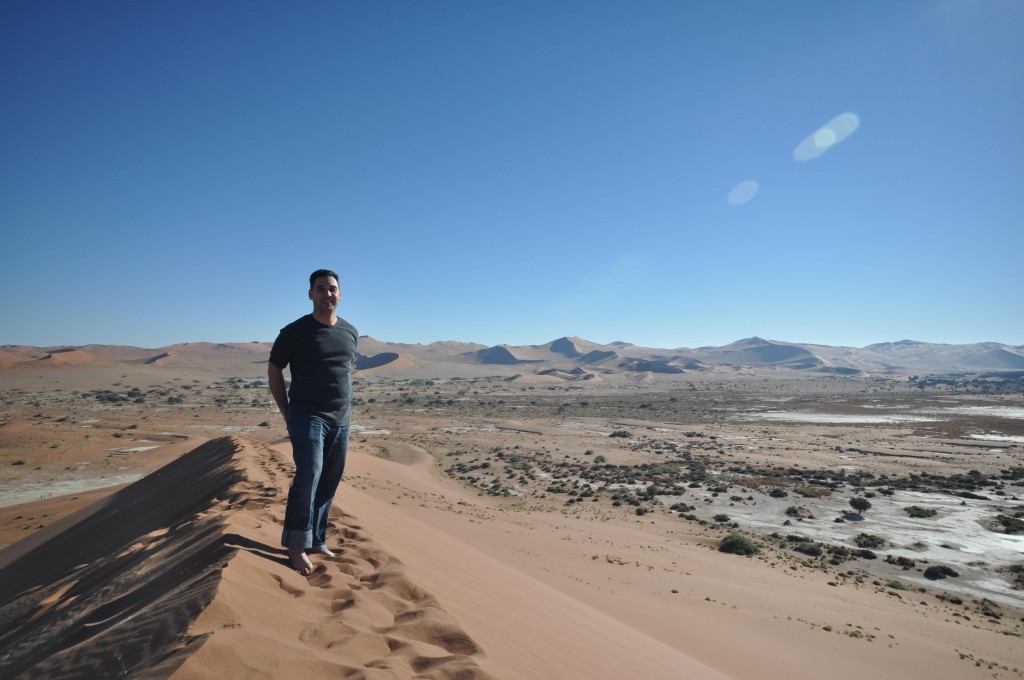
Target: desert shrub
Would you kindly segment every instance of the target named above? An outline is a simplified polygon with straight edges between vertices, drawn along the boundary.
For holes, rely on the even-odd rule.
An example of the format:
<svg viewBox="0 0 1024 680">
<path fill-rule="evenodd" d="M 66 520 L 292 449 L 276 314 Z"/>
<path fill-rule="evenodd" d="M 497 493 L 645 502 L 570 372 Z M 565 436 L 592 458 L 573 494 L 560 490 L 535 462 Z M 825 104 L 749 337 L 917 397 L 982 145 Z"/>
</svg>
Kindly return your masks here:
<svg viewBox="0 0 1024 680">
<path fill-rule="evenodd" d="M 937 580 L 949 577 L 958 577 L 959 573 L 947 566 L 943 565 L 936 565 L 928 567 L 925 571 L 923 575 L 930 580 Z"/>
<path fill-rule="evenodd" d="M 788 492 L 783 489 L 779 488 L 774 488 L 769 492 L 769 496 L 773 498 L 784 498 L 788 496 Z"/>
<path fill-rule="evenodd" d="M 891 555 L 886 557 L 886 562 L 900 567 L 905 570 L 908 570 L 916 566 L 916 562 L 909 558 L 903 556 L 895 557 Z"/>
<path fill-rule="evenodd" d="M 812 542 L 802 542 L 793 547 L 795 551 L 809 556 L 816 557 L 823 555 L 823 549 L 818 545 Z"/>
<path fill-rule="evenodd" d="M 918 506 L 908 506 L 903 508 L 904 512 L 906 512 L 909 517 L 916 518 L 927 518 L 935 516 L 937 512 L 935 509 Z"/>
<path fill-rule="evenodd" d="M 757 544 L 743 536 L 736 534 L 730 534 L 722 540 L 719 547 L 719 551 L 732 554 L 749 555 L 757 554 L 760 549 Z"/>
<path fill-rule="evenodd" d="M 853 556 L 863 559 L 868 559 L 870 560 L 877 559 L 877 555 L 872 551 L 868 549 L 859 549 L 853 552 Z"/>
<path fill-rule="evenodd" d="M 885 545 L 885 541 L 883 538 L 876 535 L 861 533 L 856 536 L 853 540 L 856 545 L 861 548 L 880 548 Z"/>
<path fill-rule="evenodd" d="M 604 464 L 606 461 L 606 457 L 602 454 L 598 454 L 600 455 L 595 456 L 594 461 L 595 464 Z"/>
<path fill-rule="evenodd" d="M 607 436 L 611 437 L 626 438 L 631 437 L 631 433 L 627 431 L 623 430 L 614 431 Z"/>
<path fill-rule="evenodd" d="M 1004 514 L 1000 514 L 996 517 L 996 521 L 1003 527 L 1003 531 L 1000 533 L 1015 534 L 1024 533 L 1024 521 L 1016 517 L 1012 517 Z"/>
<path fill-rule="evenodd" d="M 894 580 L 886 583 L 886 587 L 895 590 L 906 590 L 906 586 L 900 582 Z"/>
<path fill-rule="evenodd" d="M 723 523 L 729 522 L 731 518 L 725 514 L 716 514 L 713 518 L 716 522 Z"/>
<path fill-rule="evenodd" d="M 1001 570 L 1010 575 L 1013 581 L 1015 589 L 1024 589 L 1024 563 L 1011 565 Z"/>
<path fill-rule="evenodd" d="M 815 519 L 814 515 L 807 508 L 800 506 L 790 506 L 785 512 L 787 516 L 795 517 L 798 519 Z"/>
</svg>

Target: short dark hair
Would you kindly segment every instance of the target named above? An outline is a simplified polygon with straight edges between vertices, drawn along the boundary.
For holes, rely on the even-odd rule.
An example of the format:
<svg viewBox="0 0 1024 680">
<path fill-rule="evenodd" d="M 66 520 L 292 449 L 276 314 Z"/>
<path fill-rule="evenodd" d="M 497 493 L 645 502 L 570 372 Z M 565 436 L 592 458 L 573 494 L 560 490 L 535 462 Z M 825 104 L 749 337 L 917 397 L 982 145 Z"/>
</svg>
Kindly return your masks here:
<svg viewBox="0 0 1024 680">
<path fill-rule="evenodd" d="M 309 278 L 310 286 L 310 290 L 313 289 L 316 279 L 324 277 L 333 277 L 336 281 L 340 281 L 338 275 L 333 271 L 326 269 L 318 269 L 311 274 Z"/>
</svg>

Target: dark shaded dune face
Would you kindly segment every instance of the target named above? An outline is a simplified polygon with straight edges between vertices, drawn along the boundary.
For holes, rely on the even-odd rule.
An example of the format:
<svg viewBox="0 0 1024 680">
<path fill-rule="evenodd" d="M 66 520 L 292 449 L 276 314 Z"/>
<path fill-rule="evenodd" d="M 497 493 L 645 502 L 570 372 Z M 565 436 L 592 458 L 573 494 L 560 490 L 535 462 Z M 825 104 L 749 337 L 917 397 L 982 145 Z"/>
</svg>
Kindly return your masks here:
<svg viewBox="0 0 1024 680">
<path fill-rule="evenodd" d="M 763 346 L 746 351 L 760 362 L 769 363 L 786 362 L 797 360 L 809 360 L 814 359 L 813 355 L 807 350 L 802 348 L 786 345 L 767 344 Z"/>
<path fill-rule="evenodd" d="M 232 495 L 232 489 L 243 476 L 233 457 L 239 446 L 231 437 L 210 441 L 136 483 L 0 553 L 0 648 L 6 651 L 0 660 L 0 678 L 41 677 L 51 678 L 120 677 L 144 668 L 150 676 L 161 676 L 159 669 L 171 669 L 202 639 L 185 637 L 188 625 L 209 602 L 220 578 L 220 569 L 235 550 L 224 543 L 221 522 L 214 517 L 202 518 L 202 513 Z"/>
<path fill-rule="evenodd" d="M 643 373 L 674 374 L 684 373 L 684 370 L 680 368 L 663 361 L 654 361 L 634 360 L 619 364 L 620 368 L 631 371 Z"/>
<path fill-rule="evenodd" d="M 581 363 L 592 364 L 597 363 L 618 357 L 617 353 L 609 350 L 605 351 L 599 350 L 594 350 L 584 355 L 580 358 Z"/>
<path fill-rule="evenodd" d="M 359 356 L 356 361 L 356 370 L 368 370 L 385 366 L 394 362 L 400 358 L 399 354 L 392 352 L 384 352 L 371 356 Z"/>
<path fill-rule="evenodd" d="M 510 365 L 519 363 L 519 361 L 507 348 L 496 346 L 478 352 L 478 357 L 482 364 L 495 364 Z"/>
<path fill-rule="evenodd" d="M 550 352 L 561 354 L 571 358 L 578 357 L 582 355 L 574 343 L 566 337 L 564 337 L 552 342 L 550 346 Z"/>
</svg>

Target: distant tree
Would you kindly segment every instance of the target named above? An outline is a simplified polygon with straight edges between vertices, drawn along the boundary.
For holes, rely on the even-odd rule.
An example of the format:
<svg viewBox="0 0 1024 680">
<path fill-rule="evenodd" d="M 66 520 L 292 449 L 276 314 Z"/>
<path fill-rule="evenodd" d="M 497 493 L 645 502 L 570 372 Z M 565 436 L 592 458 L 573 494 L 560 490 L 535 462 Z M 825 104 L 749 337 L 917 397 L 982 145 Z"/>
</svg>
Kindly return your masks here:
<svg viewBox="0 0 1024 680">
<path fill-rule="evenodd" d="M 864 512 L 872 507 L 870 501 L 862 497 L 855 497 L 849 500 L 850 505 L 855 511 L 856 509 L 858 515 L 862 516 Z"/>
</svg>

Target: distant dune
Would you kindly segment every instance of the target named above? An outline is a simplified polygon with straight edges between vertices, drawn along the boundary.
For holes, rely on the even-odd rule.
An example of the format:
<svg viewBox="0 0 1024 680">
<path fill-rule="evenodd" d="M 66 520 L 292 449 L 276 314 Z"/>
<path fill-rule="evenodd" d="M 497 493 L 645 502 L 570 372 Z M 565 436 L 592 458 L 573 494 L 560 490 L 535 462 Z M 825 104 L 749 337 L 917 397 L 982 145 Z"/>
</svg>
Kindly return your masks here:
<svg viewBox="0 0 1024 680">
<path fill-rule="evenodd" d="M 116 365 L 116 361 L 88 352 L 82 350 L 71 349 L 67 350 L 56 351 L 33 362 L 35 365 L 39 365 L 51 367 L 64 366 L 83 366 Z"/>
<path fill-rule="evenodd" d="M 503 344 L 491 346 L 449 340 L 427 344 L 390 343 L 364 335 L 359 339 L 357 367 L 363 375 L 388 375 L 399 378 L 434 378 L 541 375 L 570 374 L 579 367 L 600 368 L 604 376 L 618 375 L 625 379 L 638 373 L 665 378 L 705 373 L 714 374 L 782 376 L 819 375 L 851 376 L 1015 371 L 1024 369 L 1024 351 L 1020 347 L 993 343 L 958 345 L 934 344 L 908 340 L 856 348 L 793 343 L 752 337 L 718 347 L 662 349 L 642 347 L 619 341 L 603 345 L 572 336 L 562 337 L 545 344 L 517 346 Z M 122 346 L 93 345 L 41 348 L 17 346 L 0 347 L 0 368 L 102 366 L 115 367 L 123 363 L 147 364 L 156 367 L 190 366 L 228 374 L 234 367 L 267 362 L 271 342 L 217 343 L 196 342 L 151 349 Z"/>
</svg>

